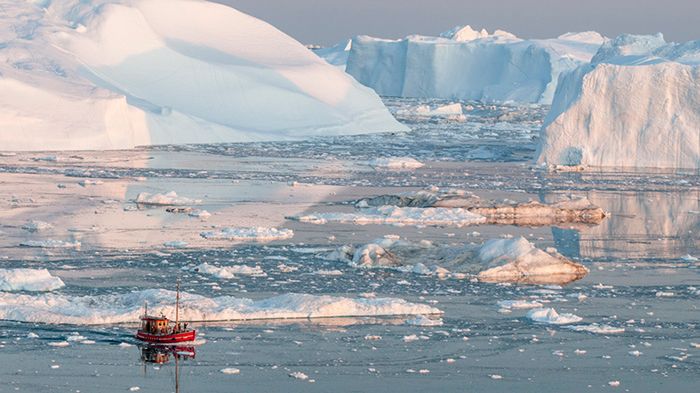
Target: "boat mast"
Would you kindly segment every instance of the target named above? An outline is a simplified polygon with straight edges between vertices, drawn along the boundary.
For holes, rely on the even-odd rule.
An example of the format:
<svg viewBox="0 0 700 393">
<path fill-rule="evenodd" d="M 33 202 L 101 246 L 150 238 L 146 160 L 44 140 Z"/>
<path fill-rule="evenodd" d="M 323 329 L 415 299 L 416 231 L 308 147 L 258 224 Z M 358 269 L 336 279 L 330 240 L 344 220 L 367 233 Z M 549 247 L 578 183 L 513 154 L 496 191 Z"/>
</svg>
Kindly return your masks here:
<svg viewBox="0 0 700 393">
<path fill-rule="evenodd" d="M 177 326 L 179 322 L 179 308 L 180 288 L 180 282 L 178 279 L 177 283 L 176 298 L 176 317 L 175 326 Z"/>
</svg>

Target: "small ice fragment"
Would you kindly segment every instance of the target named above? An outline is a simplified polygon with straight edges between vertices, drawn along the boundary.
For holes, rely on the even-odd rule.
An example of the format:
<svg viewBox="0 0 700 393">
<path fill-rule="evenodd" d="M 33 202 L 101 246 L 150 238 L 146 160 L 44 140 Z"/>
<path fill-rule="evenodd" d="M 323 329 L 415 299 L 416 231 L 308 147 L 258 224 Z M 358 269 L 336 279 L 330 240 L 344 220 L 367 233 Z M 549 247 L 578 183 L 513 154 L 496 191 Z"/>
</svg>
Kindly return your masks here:
<svg viewBox="0 0 700 393">
<path fill-rule="evenodd" d="M 620 381 L 614 380 L 615 381 L 610 381 L 609 380 L 608 385 L 612 387 L 616 387 L 620 386 Z"/>
<path fill-rule="evenodd" d="M 298 372 L 293 372 L 289 374 L 289 376 L 295 379 L 300 380 L 308 380 L 309 377 L 305 373 L 297 371 Z"/>
<path fill-rule="evenodd" d="M 496 380 L 500 380 L 504 378 L 501 375 L 497 374 L 492 374 L 490 375 L 489 375 L 491 379 Z"/>
<path fill-rule="evenodd" d="M 136 392 L 134 391 L 139 391 L 140 389 L 141 388 L 137 386 L 133 386 L 129 388 L 129 391 Z"/>
<path fill-rule="evenodd" d="M 412 334 L 403 337 L 403 341 L 408 343 L 409 342 L 418 341 L 419 339 L 418 335 Z"/>
<path fill-rule="evenodd" d="M 66 341 L 60 341 L 58 342 L 49 342 L 48 344 L 49 346 L 58 347 L 66 347 L 70 345 L 70 343 Z"/>
<path fill-rule="evenodd" d="M 221 373 L 229 375 L 235 375 L 240 374 L 240 370 L 237 368 L 225 368 L 220 370 Z"/>
<path fill-rule="evenodd" d="M 559 314 L 555 309 L 551 308 L 538 308 L 528 311 L 527 318 L 535 322 L 541 323 L 561 325 L 579 322 L 583 319 L 582 318 L 573 314 L 567 313 Z"/>
<path fill-rule="evenodd" d="M 417 326 L 423 326 L 427 327 L 434 326 L 442 326 L 443 322 L 442 319 L 431 319 L 423 315 L 419 315 L 415 317 L 407 320 L 404 322 L 408 325 Z"/>
</svg>

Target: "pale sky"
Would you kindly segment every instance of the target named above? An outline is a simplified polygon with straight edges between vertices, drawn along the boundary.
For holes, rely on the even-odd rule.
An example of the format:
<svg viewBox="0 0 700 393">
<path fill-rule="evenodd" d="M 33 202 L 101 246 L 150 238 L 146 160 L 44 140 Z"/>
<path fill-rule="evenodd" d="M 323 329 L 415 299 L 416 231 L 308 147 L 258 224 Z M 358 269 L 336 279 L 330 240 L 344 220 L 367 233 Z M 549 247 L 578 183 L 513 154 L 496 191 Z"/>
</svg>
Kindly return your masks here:
<svg viewBox="0 0 700 393">
<path fill-rule="evenodd" d="M 242 11 L 267 21 L 305 44 L 332 44 L 353 36 L 363 34 L 384 38 L 398 38 L 411 34 L 436 35 L 457 25 L 471 24 L 473 28 L 501 29 L 509 31 L 523 38 L 551 38 L 570 31 L 595 30 L 611 37 L 621 33 L 663 33 L 667 41 L 684 41 L 700 39 L 700 0 L 585 0 L 581 1 L 529 0 L 277 0 L 211 0 L 233 6 Z"/>
</svg>

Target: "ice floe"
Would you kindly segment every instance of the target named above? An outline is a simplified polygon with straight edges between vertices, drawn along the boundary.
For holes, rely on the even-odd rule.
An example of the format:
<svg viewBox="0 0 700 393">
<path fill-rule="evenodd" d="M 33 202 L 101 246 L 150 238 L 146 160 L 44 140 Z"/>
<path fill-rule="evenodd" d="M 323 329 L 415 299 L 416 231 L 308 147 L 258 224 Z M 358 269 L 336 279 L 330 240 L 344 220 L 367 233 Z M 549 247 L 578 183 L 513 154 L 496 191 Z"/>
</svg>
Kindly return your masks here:
<svg viewBox="0 0 700 393">
<path fill-rule="evenodd" d="M 485 217 L 461 208 L 423 208 L 388 206 L 381 206 L 376 208 L 369 208 L 350 213 L 316 213 L 299 216 L 289 217 L 298 221 L 316 224 L 325 224 L 330 222 L 355 224 L 359 225 L 380 224 L 387 224 L 401 226 L 453 226 L 460 227 L 482 223 L 486 221 Z"/>
<path fill-rule="evenodd" d="M 22 226 L 22 230 L 23 229 L 29 232 L 37 232 L 47 230 L 53 228 L 53 225 L 47 222 L 37 220 L 33 220 L 29 222 Z"/>
<path fill-rule="evenodd" d="M 20 246 L 24 247 L 39 248 L 80 248 L 81 244 L 79 241 L 68 241 L 52 239 L 47 239 L 45 240 L 29 240 L 21 242 Z"/>
<path fill-rule="evenodd" d="M 377 158 L 369 161 L 368 164 L 374 168 L 383 169 L 393 170 L 400 169 L 417 169 L 423 167 L 425 164 L 413 158 L 409 157 L 383 157 L 381 158 Z"/>
<path fill-rule="evenodd" d="M 235 277 L 235 275 L 255 276 L 262 277 L 266 276 L 266 274 L 261 267 L 257 266 L 237 265 L 218 267 L 207 263 L 203 263 L 192 269 L 202 274 L 211 275 L 218 278 L 225 279 L 230 279 Z"/>
<path fill-rule="evenodd" d="M 581 332 L 586 332 L 598 334 L 618 334 L 626 332 L 624 327 L 614 327 L 609 325 L 593 323 L 588 325 L 574 325 L 568 326 L 565 328 Z"/>
<path fill-rule="evenodd" d="M 159 193 L 153 194 L 146 192 L 139 193 L 136 199 L 136 203 L 143 205 L 151 205 L 174 206 L 184 206 L 188 205 L 201 204 L 202 201 L 198 199 L 192 199 L 180 196 L 175 191 L 171 191 L 166 193 Z"/>
<path fill-rule="evenodd" d="M 66 286 L 61 279 L 50 274 L 47 269 L 38 269 L 18 268 L 16 269 L 0 269 L 0 291 L 51 291 Z"/>
<path fill-rule="evenodd" d="M 536 308 L 531 310 L 527 314 L 527 318 L 538 323 L 561 325 L 570 324 L 579 322 L 584 318 L 568 313 L 559 314 L 554 308 Z"/>
<path fill-rule="evenodd" d="M 461 208 L 485 217 L 487 223 L 505 225 L 550 225 L 560 223 L 574 223 L 597 224 L 604 220 L 607 214 L 602 208 L 594 205 L 586 198 L 575 196 L 564 198 L 552 203 L 542 203 L 533 201 L 525 202 L 485 200 L 466 190 L 447 188 L 432 187 L 422 190 L 390 195 L 382 195 L 370 198 L 363 198 L 356 202 L 356 206 L 365 207 L 392 206 L 405 207 L 436 208 Z"/>
<path fill-rule="evenodd" d="M 443 313 L 438 309 L 427 305 L 412 303 L 396 298 L 376 298 L 372 299 L 309 295 L 305 294 L 286 294 L 260 300 L 255 300 L 227 296 L 211 298 L 189 293 L 181 293 L 180 319 L 188 321 L 264 320 L 275 319 L 295 319 L 339 317 L 388 316 L 411 315 L 430 315 Z M 159 289 L 149 289 L 129 293 L 91 296 L 75 296 L 50 293 L 34 295 L 0 292 L 0 319 L 38 323 L 92 325 L 131 322 L 138 321 L 144 302 L 148 302 L 150 311 L 167 315 L 175 315 L 175 292 Z"/>
<path fill-rule="evenodd" d="M 524 237 L 508 239 L 496 239 L 486 242 L 479 251 L 479 258 L 488 268 L 477 275 L 480 280 L 490 282 L 516 282 L 536 284 L 563 284 L 580 279 L 588 273 L 588 269 L 584 266 L 569 260 L 551 248 L 546 251 L 537 248 Z"/>
<path fill-rule="evenodd" d="M 507 282 L 541 284 L 565 284 L 582 278 L 589 271 L 583 266 L 568 260 L 553 250 L 544 251 L 537 248 L 524 238 L 502 239 L 491 240 L 480 246 L 467 244 L 463 245 L 446 245 L 436 244 L 430 241 L 410 242 L 390 235 L 366 244 L 357 246 L 345 245 L 323 256 L 327 259 L 343 261 L 354 267 L 388 269 L 403 272 L 443 277 L 464 278 L 466 274 L 486 282 Z"/>
<path fill-rule="evenodd" d="M 261 242 L 277 240 L 283 240 L 292 238 L 294 234 L 293 230 L 284 228 L 254 227 L 229 227 L 214 231 L 207 231 L 200 234 L 202 238 L 213 240 L 225 240 L 248 241 L 259 241 Z"/>
</svg>

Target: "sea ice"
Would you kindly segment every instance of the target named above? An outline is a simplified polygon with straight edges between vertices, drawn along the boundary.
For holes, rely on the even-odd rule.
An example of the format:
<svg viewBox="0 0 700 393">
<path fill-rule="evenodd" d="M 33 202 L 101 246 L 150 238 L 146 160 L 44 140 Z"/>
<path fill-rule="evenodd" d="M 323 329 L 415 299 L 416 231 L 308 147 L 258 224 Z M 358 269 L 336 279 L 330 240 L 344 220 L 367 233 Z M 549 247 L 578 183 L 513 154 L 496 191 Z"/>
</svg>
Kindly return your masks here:
<svg viewBox="0 0 700 393">
<path fill-rule="evenodd" d="M 374 159 L 368 162 L 369 165 L 375 168 L 392 170 L 401 169 L 416 169 L 420 168 L 424 166 L 424 164 L 411 157 L 384 157 Z"/>
<path fill-rule="evenodd" d="M 242 228 L 224 228 L 220 230 L 203 232 L 200 235 L 204 238 L 212 240 L 226 240 L 249 241 L 258 241 L 263 242 L 268 241 L 289 239 L 294 236 L 294 232 L 290 229 L 283 228 L 253 227 L 246 227 Z"/>
<path fill-rule="evenodd" d="M 551 308 L 538 308 L 530 310 L 527 314 L 527 318 L 535 322 L 549 324 L 561 325 L 575 323 L 580 322 L 582 318 L 573 314 L 567 313 L 558 314 L 555 309 Z"/>
<path fill-rule="evenodd" d="M 202 263 L 194 268 L 193 270 L 203 274 L 211 275 L 221 279 L 231 279 L 235 277 L 235 275 L 240 275 L 264 277 L 266 274 L 261 267 L 258 266 L 252 267 L 244 265 L 236 265 L 221 267 L 214 266 L 207 263 Z"/>
<path fill-rule="evenodd" d="M 69 241 L 50 239 L 45 240 L 29 240 L 21 242 L 20 246 L 26 247 L 39 248 L 80 248 L 81 244 L 79 241 Z"/>
<path fill-rule="evenodd" d="M 139 193 L 136 199 L 136 203 L 144 205 L 180 206 L 193 205 L 202 203 L 202 201 L 198 199 L 192 199 L 180 196 L 175 191 L 171 191 L 164 194 L 159 193 L 155 194 L 151 194 L 146 192 Z"/>
<path fill-rule="evenodd" d="M 569 260 L 554 250 L 543 251 L 537 248 L 524 237 L 508 239 L 496 239 L 486 242 L 479 251 L 479 259 L 490 267 L 486 270 L 482 271 L 477 275 L 480 280 L 490 282 L 522 282 L 548 284 L 559 283 L 563 284 L 580 279 L 588 273 L 588 269 L 582 265 Z"/>
<path fill-rule="evenodd" d="M 355 213 L 318 213 L 292 217 L 298 221 L 319 224 L 325 224 L 329 222 L 348 223 L 360 225 L 376 224 L 407 225 L 453 226 L 460 227 L 482 223 L 486 221 L 484 217 L 461 208 L 421 208 L 386 206 L 364 209 Z"/>
<path fill-rule="evenodd" d="M 181 293 L 180 312 L 180 320 L 193 321 L 262 320 L 277 319 L 297 319 L 339 317 L 388 316 L 409 315 L 430 315 L 443 313 L 438 309 L 427 305 L 412 303 L 396 298 L 377 298 L 371 299 L 328 296 L 319 296 L 304 294 L 285 294 L 266 299 L 256 300 L 226 296 L 211 298 L 188 293 Z M 149 309 L 169 315 L 175 315 L 175 292 L 159 289 L 149 289 L 127 293 L 91 296 L 80 296 L 53 294 L 32 295 L 0 292 L 0 319 L 36 323 L 92 325 L 133 322 L 137 321 L 145 301 L 149 303 Z"/>
</svg>

